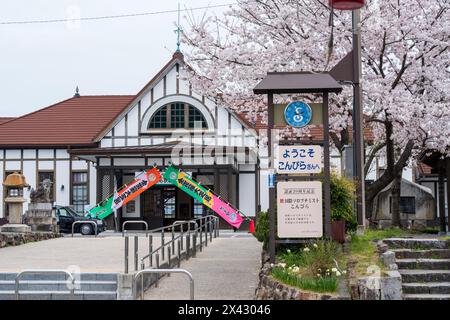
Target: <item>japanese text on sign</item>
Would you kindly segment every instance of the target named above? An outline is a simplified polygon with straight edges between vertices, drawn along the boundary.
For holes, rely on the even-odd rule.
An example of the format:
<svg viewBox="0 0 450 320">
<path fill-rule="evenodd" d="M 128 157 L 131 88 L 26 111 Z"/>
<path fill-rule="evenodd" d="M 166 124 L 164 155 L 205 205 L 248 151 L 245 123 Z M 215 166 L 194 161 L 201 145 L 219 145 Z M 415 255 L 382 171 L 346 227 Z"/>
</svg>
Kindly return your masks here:
<svg viewBox="0 0 450 320">
<path fill-rule="evenodd" d="M 322 183 L 317 181 L 311 182 L 280 182 L 277 186 L 277 212 L 278 236 L 281 238 L 321 238 L 323 234 L 322 201 Z"/>
<path fill-rule="evenodd" d="M 276 167 L 277 173 L 284 174 L 307 174 L 320 173 L 322 170 L 322 146 L 278 146 L 278 157 L 276 163 Z"/>
</svg>

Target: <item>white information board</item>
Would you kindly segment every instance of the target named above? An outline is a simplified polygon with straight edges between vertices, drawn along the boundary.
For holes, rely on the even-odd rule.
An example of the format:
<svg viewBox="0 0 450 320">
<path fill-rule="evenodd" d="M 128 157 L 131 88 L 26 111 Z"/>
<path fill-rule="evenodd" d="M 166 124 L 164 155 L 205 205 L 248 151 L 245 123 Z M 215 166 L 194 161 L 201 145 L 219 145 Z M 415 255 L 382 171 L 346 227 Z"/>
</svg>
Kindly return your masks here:
<svg viewBox="0 0 450 320">
<path fill-rule="evenodd" d="M 277 233 L 279 238 L 319 238 L 323 236 L 322 193 L 322 182 L 317 181 L 299 182 L 294 182 L 279 182 L 277 185 Z"/>
<path fill-rule="evenodd" d="M 278 146 L 278 152 L 276 153 L 277 157 L 275 163 L 276 172 L 280 174 L 316 174 L 321 172 L 323 168 L 322 159 L 322 147 L 317 145 L 311 145 L 309 146 L 303 145 L 291 146 Z"/>
</svg>

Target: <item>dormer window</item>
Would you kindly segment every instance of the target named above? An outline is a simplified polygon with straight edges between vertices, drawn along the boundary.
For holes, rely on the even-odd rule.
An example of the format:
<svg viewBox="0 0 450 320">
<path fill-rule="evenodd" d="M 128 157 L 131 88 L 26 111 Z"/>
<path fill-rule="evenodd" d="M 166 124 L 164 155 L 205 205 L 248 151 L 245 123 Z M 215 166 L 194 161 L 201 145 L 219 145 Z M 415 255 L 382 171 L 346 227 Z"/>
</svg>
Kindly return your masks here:
<svg viewBox="0 0 450 320">
<path fill-rule="evenodd" d="M 207 123 L 202 113 L 198 109 L 191 105 L 186 103 L 180 102 L 175 102 L 166 105 L 162 107 L 157 111 L 155 112 L 148 125 L 148 129 L 176 129 L 180 128 L 189 129 L 208 129 Z"/>
</svg>

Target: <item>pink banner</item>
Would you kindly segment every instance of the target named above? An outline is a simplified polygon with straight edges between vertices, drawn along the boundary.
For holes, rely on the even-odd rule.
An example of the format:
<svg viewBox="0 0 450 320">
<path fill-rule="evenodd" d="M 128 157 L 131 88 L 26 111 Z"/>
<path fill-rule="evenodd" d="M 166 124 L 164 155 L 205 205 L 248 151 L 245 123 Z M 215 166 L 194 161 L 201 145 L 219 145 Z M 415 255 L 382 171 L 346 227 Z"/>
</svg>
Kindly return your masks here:
<svg viewBox="0 0 450 320">
<path fill-rule="evenodd" d="M 216 196 L 212 194 L 213 200 L 213 204 L 212 209 L 224 219 L 231 225 L 239 229 L 240 226 L 243 221 L 243 219 L 236 210 Z"/>
</svg>

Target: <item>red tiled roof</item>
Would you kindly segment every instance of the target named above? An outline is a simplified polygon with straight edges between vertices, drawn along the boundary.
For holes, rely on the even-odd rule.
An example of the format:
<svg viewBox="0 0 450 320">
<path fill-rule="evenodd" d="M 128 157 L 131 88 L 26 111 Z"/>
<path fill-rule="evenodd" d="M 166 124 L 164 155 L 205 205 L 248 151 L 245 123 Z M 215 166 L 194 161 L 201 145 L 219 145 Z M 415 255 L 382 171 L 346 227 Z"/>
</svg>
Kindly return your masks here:
<svg viewBox="0 0 450 320">
<path fill-rule="evenodd" d="M 0 124 L 2 124 L 11 120 L 15 119 L 15 117 L 0 117 Z"/>
<path fill-rule="evenodd" d="M 83 146 L 94 145 L 93 138 L 106 127 L 111 120 L 119 115 L 135 96 L 131 95 L 122 96 L 106 95 L 104 96 L 83 96 L 71 98 L 4 123 L 0 125 L 0 147 L 19 147 L 46 146 Z"/>
<path fill-rule="evenodd" d="M 432 175 L 432 167 L 429 166 L 420 161 L 418 161 L 417 164 L 417 168 L 421 176 Z"/>
</svg>

